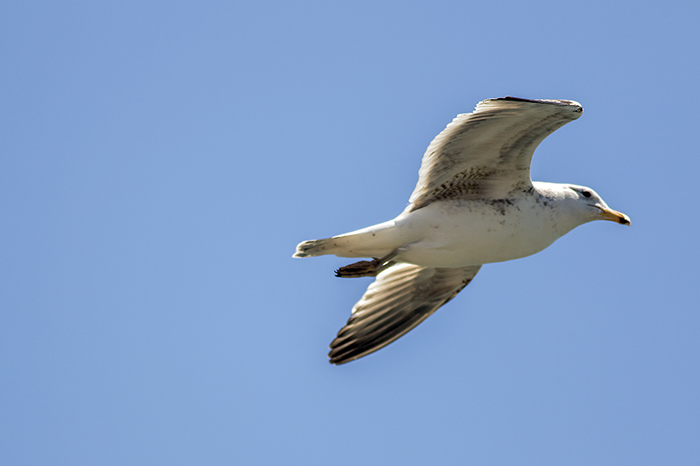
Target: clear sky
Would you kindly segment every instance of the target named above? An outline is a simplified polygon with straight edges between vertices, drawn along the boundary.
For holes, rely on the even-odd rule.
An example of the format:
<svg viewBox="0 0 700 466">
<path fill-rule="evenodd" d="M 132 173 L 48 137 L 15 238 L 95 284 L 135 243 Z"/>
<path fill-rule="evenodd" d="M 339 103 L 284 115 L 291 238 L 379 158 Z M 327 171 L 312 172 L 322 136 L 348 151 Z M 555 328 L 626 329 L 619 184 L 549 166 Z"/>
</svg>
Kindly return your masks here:
<svg viewBox="0 0 700 466">
<path fill-rule="evenodd" d="M 700 120 L 698 2 L 529 1 L 390 2 L 377 0 L 353 2 L 133 2 L 6 2 L 0 9 L 0 453 L 6 465 L 563 465 L 696 465 L 700 456 L 700 345 L 698 181 Z M 340 280 L 332 272 L 349 261 L 337 258 L 291 259 L 297 242 L 338 234 L 394 218 L 406 205 L 427 143 L 458 113 L 470 112 L 479 100 L 507 95 L 577 100 L 586 108 L 582 117 L 546 139 L 534 156 L 532 178 L 594 187 L 610 206 L 631 216 L 631 228 L 601 221 L 580 227 L 537 256 L 484 267 L 468 288 L 414 331 L 378 353 L 338 368 L 327 363 L 327 347 L 371 279 Z"/>
</svg>

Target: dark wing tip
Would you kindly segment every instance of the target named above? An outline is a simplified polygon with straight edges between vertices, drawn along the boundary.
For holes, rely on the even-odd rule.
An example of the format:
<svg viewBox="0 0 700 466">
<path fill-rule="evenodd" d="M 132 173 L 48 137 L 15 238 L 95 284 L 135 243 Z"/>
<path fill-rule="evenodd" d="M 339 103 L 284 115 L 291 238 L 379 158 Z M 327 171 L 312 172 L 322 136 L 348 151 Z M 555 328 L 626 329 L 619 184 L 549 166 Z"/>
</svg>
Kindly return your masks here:
<svg viewBox="0 0 700 466">
<path fill-rule="evenodd" d="M 346 325 L 339 331 L 337 337 L 330 343 L 329 361 L 332 365 L 340 365 L 360 358 L 375 352 L 393 342 L 414 328 L 450 299 L 444 299 L 437 302 L 425 303 L 414 305 L 408 304 L 408 308 L 399 312 L 391 312 L 381 318 L 373 319 L 371 313 L 361 316 L 355 315 L 351 316 Z M 364 319 L 370 319 L 369 323 Z"/>
<path fill-rule="evenodd" d="M 571 106 L 582 107 L 578 102 L 570 100 L 556 99 L 529 99 L 510 96 L 503 97 L 490 99 L 487 100 L 500 101 L 504 101 L 523 102 L 541 104 L 548 105 L 552 105 Z"/>
<path fill-rule="evenodd" d="M 577 119 L 583 112 L 583 108 L 581 104 L 575 101 L 569 100 L 545 99 L 528 99 L 510 96 L 505 97 L 495 98 L 484 100 L 480 105 L 483 103 L 494 102 L 519 102 L 533 104 L 556 106 L 560 108 L 573 117 L 573 119 Z"/>
<path fill-rule="evenodd" d="M 505 96 L 507 97 L 494 98 L 488 100 L 509 101 L 531 102 L 534 103 L 544 103 L 540 100 L 532 99 L 528 99 L 510 96 Z"/>
<path fill-rule="evenodd" d="M 333 365 L 342 365 L 346 363 L 350 362 L 356 359 L 358 359 L 358 357 L 354 357 L 346 355 L 333 355 L 329 354 L 329 363 Z"/>
</svg>

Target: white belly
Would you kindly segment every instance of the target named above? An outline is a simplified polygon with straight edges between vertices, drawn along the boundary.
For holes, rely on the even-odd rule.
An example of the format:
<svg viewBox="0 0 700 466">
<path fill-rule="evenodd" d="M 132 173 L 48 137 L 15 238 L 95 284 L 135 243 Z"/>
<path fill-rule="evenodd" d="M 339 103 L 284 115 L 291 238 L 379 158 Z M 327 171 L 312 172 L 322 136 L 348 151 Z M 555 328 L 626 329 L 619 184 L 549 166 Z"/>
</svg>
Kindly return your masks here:
<svg viewBox="0 0 700 466">
<path fill-rule="evenodd" d="M 552 207 L 548 207 L 530 198 L 513 201 L 500 201 L 490 204 L 472 201 L 450 201 L 436 202 L 409 214 L 397 217 L 395 227 L 402 236 L 415 238 L 401 249 L 397 259 L 423 266 L 438 267 L 459 267 L 511 260 L 534 254 L 546 248 L 570 229 L 564 231 L 554 219 Z"/>
</svg>

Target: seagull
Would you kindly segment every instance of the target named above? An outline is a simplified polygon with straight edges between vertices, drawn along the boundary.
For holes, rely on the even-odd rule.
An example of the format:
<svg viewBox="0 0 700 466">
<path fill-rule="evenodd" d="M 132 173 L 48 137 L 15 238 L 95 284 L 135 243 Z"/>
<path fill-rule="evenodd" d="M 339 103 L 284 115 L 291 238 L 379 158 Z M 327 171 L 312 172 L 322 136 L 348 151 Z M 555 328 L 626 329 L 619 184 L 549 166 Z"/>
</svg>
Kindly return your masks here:
<svg viewBox="0 0 700 466">
<path fill-rule="evenodd" d="M 512 97 L 504 97 L 481 101 L 472 113 L 458 115 L 430 144 L 422 159 L 418 182 L 404 211 L 393 220 L 330 238 L 301 242 L 293 256 L 298 258 L 329 255 L 347 258 L 369 258 L 336 270 L 337 277 L 376 277 L 352 311 L 352 315 L 330 345 L 329 362 L 338 365 L 352 361 L 379 350 L 407 333 L 452 299 L 473 280 L 483 264 L 513 260 L 540 252 L 574 228 L 595 220 L 607 220 L 630 226 L 629 216 L 610 208 L 595 191 L 585 186 L 531 181 L 530 164 L 535 149 L 549 134 L 581 116 L 583 109 L 578 102 L 566 100 L 534 100 Z"/>
</svg>

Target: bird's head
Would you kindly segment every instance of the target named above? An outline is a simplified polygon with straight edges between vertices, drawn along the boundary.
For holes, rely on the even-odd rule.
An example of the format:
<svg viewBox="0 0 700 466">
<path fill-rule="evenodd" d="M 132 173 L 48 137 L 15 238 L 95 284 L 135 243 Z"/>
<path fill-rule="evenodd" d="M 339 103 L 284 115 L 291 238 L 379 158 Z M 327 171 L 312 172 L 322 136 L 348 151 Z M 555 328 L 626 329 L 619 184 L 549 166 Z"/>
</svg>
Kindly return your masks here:
<svg viewBox="0 0 700 466">
<path fill-rule="evenodd" d="M 589 221 L 598 220 L 607 220 L 626 225 L 631 225 L 630 219 L 627 215 L 609 208 L 603 199 L 592 189 L 584 186 L 568 185 L 569 190 L 566 197 L 574 202 L 578 210 L 584 212 Z"/>
</svg>

